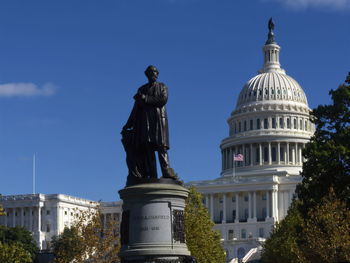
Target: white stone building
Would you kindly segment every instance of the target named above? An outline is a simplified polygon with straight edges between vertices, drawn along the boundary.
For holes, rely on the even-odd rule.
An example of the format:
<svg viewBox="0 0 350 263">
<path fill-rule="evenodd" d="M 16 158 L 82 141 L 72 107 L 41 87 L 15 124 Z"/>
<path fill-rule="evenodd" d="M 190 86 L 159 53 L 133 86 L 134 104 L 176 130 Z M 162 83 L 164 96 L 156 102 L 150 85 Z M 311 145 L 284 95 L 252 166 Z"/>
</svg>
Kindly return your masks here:
<svg viewBox="0 0 350 263">
<path fill-rule="evenodd" d="M 0 202 L 5 210 L 7 216 L 0 216 L 0 225 L 4 225 L 8 227 L 22 226 L 28 229 L 32 234 L 34 239 L 40 249 L 48 249 L 53 236 L 56 236 L 63 232 L 65 226 L 69 227 L 73 221 L 76 213 L 86 210 L 90 208 L 95 209 L 98 202 L 62 194 L 28 194 L 26 195 L 17 195 L 3 196 L 0 198 Z M 120 202 L 107 202 L 101 203 L 100 207 L 104 222 L 112 216 L 119 221 L 121 213 L 121 206 Z"/>
<path fill-rule="evenodd" d="M 310 122 L 309 115 L 310 109 L 304 92 L 298 83 L 281 69 L 279 61 L 280 46 L 275 42 L 272 28 L 269 33 L 269 38 L 263 47 L 264 63 L 262 68 L 255 77 L 251 78 L 244 86 L 239 94 L 236 106 L 227 121 L 229 126 L 229 136 L 221 141 L 220 147 L 222 154 L 222 169 L 220 178 L 212 180 L 190 182 L 186 185 L 193 185 L 205 196 L 203 201 L 208 208 L 216 228 L 221 234 L 228 261 L 236 258 L 247 259 L 268 236 L 274 224 L 285 217 L 295 191 L 296 184 L 301 181 L 300 172 L 302 168 L 302 149 L 313 134 L 315 129 L 314 124 Z M 244 162 L 233 161 L 234 154 L 242 154 Z"/>
</svg>

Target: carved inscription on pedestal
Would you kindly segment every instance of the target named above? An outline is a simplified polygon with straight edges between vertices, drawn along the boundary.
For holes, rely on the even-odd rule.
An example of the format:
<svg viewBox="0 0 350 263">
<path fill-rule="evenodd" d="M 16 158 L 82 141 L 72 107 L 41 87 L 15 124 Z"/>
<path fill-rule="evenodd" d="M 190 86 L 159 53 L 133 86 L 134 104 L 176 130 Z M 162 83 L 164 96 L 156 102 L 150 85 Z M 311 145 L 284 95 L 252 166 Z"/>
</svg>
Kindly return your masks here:
<svg viewBox="0 0 350 263">
<path fill-rule="evenodd" d="M 175 241 L 179 241 L 181 243 L 185 243 L 185 228 L 184 211 L 182 210 L 173 210 L 173 237 Z"/>
</svg>

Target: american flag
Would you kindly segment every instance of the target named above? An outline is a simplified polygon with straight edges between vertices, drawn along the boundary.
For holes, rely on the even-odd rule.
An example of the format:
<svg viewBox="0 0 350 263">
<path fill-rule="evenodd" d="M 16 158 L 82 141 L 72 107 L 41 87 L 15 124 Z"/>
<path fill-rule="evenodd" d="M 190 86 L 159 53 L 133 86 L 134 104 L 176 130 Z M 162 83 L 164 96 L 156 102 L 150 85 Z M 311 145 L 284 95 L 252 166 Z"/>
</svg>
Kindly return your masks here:
<svg viewBox="0 0 350 263">
<path fill-rule="evenodd" d="M 234 154 L 234 161 L 243 161 L 243 155 L 241 154 Z"/>
</svg>

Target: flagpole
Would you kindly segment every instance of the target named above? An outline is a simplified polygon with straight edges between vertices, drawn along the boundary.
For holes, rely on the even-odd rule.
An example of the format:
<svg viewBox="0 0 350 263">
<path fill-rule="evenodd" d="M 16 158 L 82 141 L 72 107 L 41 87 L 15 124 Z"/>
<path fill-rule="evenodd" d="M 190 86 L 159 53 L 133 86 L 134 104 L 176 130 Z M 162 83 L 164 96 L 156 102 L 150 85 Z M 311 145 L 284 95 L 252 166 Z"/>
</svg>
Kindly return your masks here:
<svg viewBox="0 0 350 263">
<path fill-rule="evenodd" d="M 234 155 L 233 157 L 233 171 L 232 176 L 235 177 L 235 164 Z"/>
<path fill-rule="evenodd" d="M 34 152 L 33 159 L 33 194 L 35 194 L 35 174 L 36 170 L 34 169 L 36 169 L 35 165 L 36 157 Z"/>
</svg>

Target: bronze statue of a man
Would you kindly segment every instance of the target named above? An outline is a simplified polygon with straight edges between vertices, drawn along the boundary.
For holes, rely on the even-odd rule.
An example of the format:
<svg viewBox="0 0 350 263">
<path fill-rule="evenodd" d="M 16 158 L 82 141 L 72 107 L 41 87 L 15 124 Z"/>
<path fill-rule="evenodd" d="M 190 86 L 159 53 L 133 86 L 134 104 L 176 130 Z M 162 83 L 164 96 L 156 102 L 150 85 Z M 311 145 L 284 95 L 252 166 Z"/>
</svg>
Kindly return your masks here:
<svg viewBox="0 0 350 263">
<path fill-rule="evenodd" d="M 165 84 L 157 82 L 159 72 L 155 66 L 148 66 L 145 73 L 148 79 L 148 83 L 140 87 L 134 97 L 135 102 L 131 113 L 122 131 L 123 139 L 122 139 L 127 155 L 127 162 L 129 170 L 129 176 L 145 178 L 157 178 L 157 168 L 155 154 L 156 150 L 158 153 L 159 161 L 162 172 L 163 178 L 173 178 L 170 172 L 169 160 L 167 151 L 169 148 L 169 137 L 167 113 L 165 105 L 168 99 L 168 89 Z"/>
</svg>

